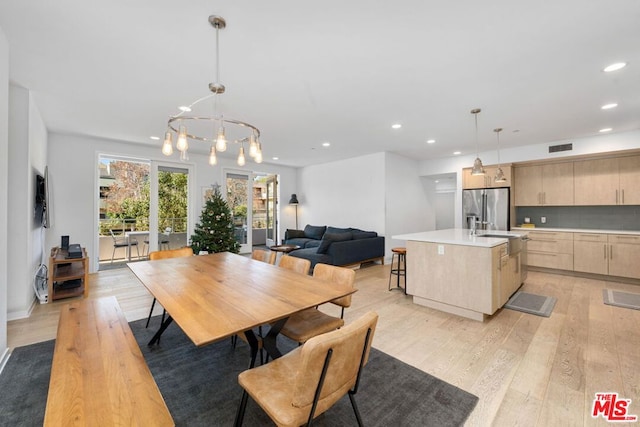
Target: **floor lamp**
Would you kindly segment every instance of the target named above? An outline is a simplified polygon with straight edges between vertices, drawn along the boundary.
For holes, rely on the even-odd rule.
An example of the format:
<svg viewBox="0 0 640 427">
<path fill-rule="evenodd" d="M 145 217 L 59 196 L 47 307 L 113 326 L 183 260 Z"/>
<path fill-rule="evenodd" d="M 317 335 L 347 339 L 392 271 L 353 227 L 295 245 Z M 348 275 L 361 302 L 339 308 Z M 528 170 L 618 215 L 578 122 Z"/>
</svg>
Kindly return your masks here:
<svg viewBox="0 0 640 427">
<path fill-rule="evenodd" d="M 294 192 L 294 194 L 292 194 L 290 199 L 289 202 L 290 205 L 294 205 L 295 207 L 295 228 L 297 231 L 298 227 L 298 216 L 297 207 L 299 203 L 298 198 L 297 200 L 297 196 Z"/>
</svg>

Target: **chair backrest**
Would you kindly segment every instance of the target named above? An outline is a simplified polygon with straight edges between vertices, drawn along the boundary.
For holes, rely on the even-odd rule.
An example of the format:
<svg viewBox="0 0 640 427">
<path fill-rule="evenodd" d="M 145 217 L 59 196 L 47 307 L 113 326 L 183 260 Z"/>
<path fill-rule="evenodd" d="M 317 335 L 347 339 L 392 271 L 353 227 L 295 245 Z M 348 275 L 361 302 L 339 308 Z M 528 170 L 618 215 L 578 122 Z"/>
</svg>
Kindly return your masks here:
<svg viewBox="0 0 640 427">
<path fill-rule="evenodd" d="M 280 267 L 294 271 L 301 274 L 308 275 L 311 265 L 310 260 L 305 259 L 287 255 L 283 255 L 280 259 L 279 266 Z"/>
<path fill-rule="evenodd" d="M 124 235 L 122 236 L 118 236 L 115 234 L 113 229 L 110 229 L 110 234 L 115 244 L 116 243 L 122 242 L 126 241 L 126 237 Z"/>
<path fill-rule="evenodd" d="M 252 259 L 268 263 L 269 264 L 275 264 L 276 258 L 277 253 L 273 251 L 267 251 L 258 249 L 254 249 L 252 252 Z"/>
<path fill-rule="evenodd" d="M 160 251 L 154 251 L 149 253 L 149 260 L 155 260 L 171 258 L 184 257 L 193 256 L 193 251 L 191 247 L 187 246 L 177 249 L 164 250 Z"/>
<path fill-rule="evenodd" d="M 354 287 L 355 279 L 355 271 L 351 269 L 319 263 L 314 267 L 313 276 L 315 278 L 339 284 L 351 289 Z M 352 294 L 333 300 L 330 302 L 343 307 L 350 307 Z"/>
<path fill-rule="evenodd" d="M 356 387 L 361 367 L 367 363 L 370 350 L 378 318 L 377 312 L 368 312 L 357 320 L 337 330 L 316 336 L 310 339 L 302 346 L 300 356 L 301 363 L 295 377 L 295 385 L 292 400 L 292 406 L 304 408 L 312 404 L 317 387 L 319 378 L 327 357 L 327 353 L 331 350 L 330 359 L 316 408 L 316 414 L 320 414 L 330 407 L 351 389 Z"/>
</svg>

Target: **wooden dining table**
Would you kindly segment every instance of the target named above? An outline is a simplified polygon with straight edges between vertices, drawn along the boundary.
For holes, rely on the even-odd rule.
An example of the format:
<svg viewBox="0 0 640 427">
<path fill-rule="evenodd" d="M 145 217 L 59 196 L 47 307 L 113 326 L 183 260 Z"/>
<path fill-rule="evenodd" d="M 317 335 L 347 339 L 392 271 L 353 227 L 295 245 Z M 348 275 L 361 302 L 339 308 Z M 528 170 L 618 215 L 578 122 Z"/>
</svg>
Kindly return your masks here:
<svg viewBox="0 0 640 427">
<path fill-rule="evenodd" d="M 260 344 L 252 329 L 264 325 L 270 325 L 269 331 L 262 339 L 264 349 L 274 359 L 281 355 L 276 345 L 276 337 L 290 315 L 353 293 L 357 289 L 334 283 L 328 282 L 236 254 L 225 252 L 213 254 L 130 263 L 126 264 L 167 312 L 168 316 L 150 342 L 150 346 L 156 344 L 165 329 L 174 321 L 196 346 L 203 346 L 244 332 L 251 349 L 251 367 L 254 363 Z"/>
</svg>

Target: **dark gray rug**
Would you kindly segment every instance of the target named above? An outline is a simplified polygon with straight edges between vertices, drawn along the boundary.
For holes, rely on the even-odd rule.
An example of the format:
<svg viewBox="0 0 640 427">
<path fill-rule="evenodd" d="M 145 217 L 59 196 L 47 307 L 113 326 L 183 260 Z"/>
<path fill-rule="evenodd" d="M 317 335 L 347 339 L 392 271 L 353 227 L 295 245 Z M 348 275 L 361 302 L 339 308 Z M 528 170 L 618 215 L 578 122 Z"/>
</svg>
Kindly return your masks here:
<svg viewBox="0 0 640 427">
<path fill-rule="evenodd" d="M 603 289 L 603 300 L 605 304 L 626 308 L 640 310 L 640 294 L 636 294 L 619 291 L 615 291 L 607 289 Z"/>
<path fill-rule="evenodd" d="M 556 303 L 557 299 L 554 297 L 537 295 L 519 291 L 514 294 L 504 306 L 506 308 L 540 316 L 549 317 Z"/>
<path fill-rule="evenodd" d="M 149 349 L 146 344 L 159 324 L 159 319 L 153 319 L 149 329 L 144 329 L 144 321 L 131 322 L 131 327 L 177 426 L 205 426 L 232 425 L 242 392 L 237 382 L 237 375 L 248 367 L 248 346 L 240 339 L 235 351 L 228 340 L 197 349 L 174 323 L 163 335 L 159 346 Z M 380 351 L 372 349 L 370 360 L 365 369 L 356 398 L 365 426 L 415 426 L 419 425 L 462 426 L 477 403 L 477 397 L 410 366 Z M 48 341 L 15 349 L 0 377 L 0 426 L 41 426 L 44 416 L 54 341 Z M 351 426 L 357 424 L 348 397 L 345 397 L 313 423 L 319 426 Z M 274 425 L 250 398 L 244 425 L 249 426 Z M 283 338 L 278 345 L 284 351 L 290 350 L 295 344 Z"/>
</svg>

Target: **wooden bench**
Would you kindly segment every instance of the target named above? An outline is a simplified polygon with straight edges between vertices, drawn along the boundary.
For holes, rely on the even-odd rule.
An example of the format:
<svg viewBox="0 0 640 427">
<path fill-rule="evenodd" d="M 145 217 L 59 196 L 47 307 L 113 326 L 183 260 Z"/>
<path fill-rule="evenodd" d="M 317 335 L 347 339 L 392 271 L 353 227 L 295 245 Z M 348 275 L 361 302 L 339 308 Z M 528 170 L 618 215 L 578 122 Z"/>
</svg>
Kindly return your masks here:
<svg viewBox="0 0 640 427">
<path fill-rule="evenodd" d="M 126 319 L 114 296 L 97 299 L 83 299 L 64 306 L 61 311 L 53 359 L 44 425 L 49 426 L 78 425 L 121 426 L 173 426 L 174 422 L 148 367 Z"/>
</svg>

